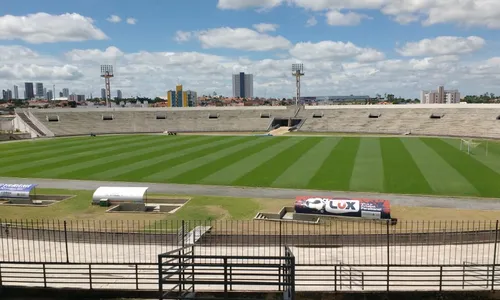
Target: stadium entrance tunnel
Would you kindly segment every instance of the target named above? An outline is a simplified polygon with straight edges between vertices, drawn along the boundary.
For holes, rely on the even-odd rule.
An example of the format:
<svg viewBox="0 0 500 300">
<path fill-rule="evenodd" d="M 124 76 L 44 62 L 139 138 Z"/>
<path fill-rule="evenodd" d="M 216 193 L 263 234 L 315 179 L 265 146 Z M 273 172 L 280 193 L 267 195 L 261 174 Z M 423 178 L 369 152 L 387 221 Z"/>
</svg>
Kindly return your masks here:
<svg viewBox="0 0 500 300">
<path fill-rule="evenodd" d="M 272 122 L 272 126 L 273 128 L 284 127 L 291 127 L 298 126 L 302 121 L 302 119 L 296 118 L 274 118 Z"/>
</svg>

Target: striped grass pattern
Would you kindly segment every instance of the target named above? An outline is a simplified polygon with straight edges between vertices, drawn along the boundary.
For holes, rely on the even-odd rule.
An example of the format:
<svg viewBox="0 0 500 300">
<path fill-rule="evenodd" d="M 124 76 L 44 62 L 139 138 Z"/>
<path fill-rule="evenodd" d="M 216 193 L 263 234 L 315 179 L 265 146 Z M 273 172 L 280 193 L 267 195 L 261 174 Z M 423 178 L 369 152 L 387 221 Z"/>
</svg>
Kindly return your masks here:
<svg viewBox="0 0 500 300">
<path fill-rule="evenodd" d="M 81 179 L 215 185 L 357 191 L 392 193 L 492 197 L 500 197 L 500 143 L 489 142 L 487 156 L 484 142 L 470 155 L 460 149 L 460 140 L 452 139 L 407 137 L 317 137 L 291 136 L 273 137 L 251 136 L 195 136 L 122 135 L 118 136 L 83 137 L 17 142 L 0 144 L 0 177 Z"/>
</svg>

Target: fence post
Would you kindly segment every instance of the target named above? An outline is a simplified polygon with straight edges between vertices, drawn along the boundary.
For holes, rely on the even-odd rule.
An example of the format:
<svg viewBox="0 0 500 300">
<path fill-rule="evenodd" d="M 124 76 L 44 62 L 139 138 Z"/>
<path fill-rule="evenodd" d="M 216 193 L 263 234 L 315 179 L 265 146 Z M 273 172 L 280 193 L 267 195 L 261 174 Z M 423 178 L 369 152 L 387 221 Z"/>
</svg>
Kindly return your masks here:
<svg viewBox="0 0 500 300">
<path fill-rule="evenodd" d="M 223 258 L 224 272 L 224 296 L 226 300 L 228 296 L 228 289 L 227 284 L 228 280 L 227 265 L 227 257 L 225 257 Z"/>
<path fill-rule="evenodd" d="M 67 229 L 67 223 L 65 219 L 63 223 L 64 225 L 64 232 L 65 244 L 66 258 L 66 262 L 69 263 L 69 253 L 68 246 Z"/>
<path fill-rule="evenodd" d="M 230 291 L 232 291 L 232 265 L 230 265 L 229 268 L 229 279 Z"/>
<path fill-rule="evenodd" d="M 390 283 L 390 232 L 389 228 L 390 224 L 389 225 L 390 220 L 387 220 L 386 223 L 387 248 L 386 251 L 387 251 L 386 255 L 387 263 L 386 282 L 386 286 L 387 292 L 389 292 L 390 286 L 389 281 Z"/>
<path fill-rule="evenodd" d="M 295 265 L 296 267 L 295 260 L 295 256 L 291 256 L 291 272 L 290 285 L 289 290 L 291 290 L 291 295 L 290 300 L 295 300 L 295 281 L 296 283 L 295 276 Z"/>
<path fill-rule="evenodd" d="M 443 273 L 443 266 L 440 266 L 440 274 L 439 285 L 439 289 L 440 293 L 442 291 L 442 287 Z"/>
<path fill-rule="evenodd" d="M 337 292 L 337 265 L 335 265 L 334 268 L 334 291 Z"/>
<path fill-rule="evenodd" d="M 158 258 L 158 278 L 159 292 L 160 300 L 163 300 L 163 271 L 162 264 L 163 264 L 161 255 L 159 255 Z"/>
<path fill-rule="evenodd" d="M 493 259 L 492 278 L 491 291 L 494 291 L 495 285 L 495 271 L 496 267 L 497 251 L 498 240 L 499 230 L 499 220 L 496 221 L 495 236 L 494 248 Z"/>
<path fill-rule="evenodd" d="M 280 252 L 280 256 L 283 256 L 282 250 L 283 251 L 282 234 L 282 222 L 280 219 L 279 224 L 279 242 Z"/>
<path fill-rule="evenodd" d="M 135 264 L 135 268 L 136 284 L 136 290 L 139 290 L 139 285 L 138 270 L 138 264 Z"/>
<path fill-rule="evenodd" d="M 464 260 L 463 265 L 463 272 L 462 285 L 462 289 L 464 289 L 465 285 L 465 269 L 466 263 Z"/>
<path fill-rule="evenodd" d="M 90 290 L 94 289 L 93 288 L 92 283 L 92 271 L 91 264 L 89 264 L 89 282 Z"/>
<path fill-rule="evenodd" d="M 181 230 L 182 236 L 182 241 L 181 244 L 183 249 L 185 245 L 185 220 L 182 220 L 181 226 L 182 226 Z"/>
<path fill-rule="evenodd" d="M 283 282 L 284 278 L 282 278 L 282 271 L 283 267 L 280 265 L 278 268 L 278 282 Z M 282 292 L 282 286 L 280 283 L 278 287 L 280 292 L 281 290 Z M 286 260 L 285 263 L 286 265 Z"/>
<path fill-rule="evenodd" d="M 44 284 L 44 288 L 47 288 L 47 280 L 46 271 L 46 267 L 45 263 L 42 264 L 43 270 L 43 276 Z"/>
</svg>

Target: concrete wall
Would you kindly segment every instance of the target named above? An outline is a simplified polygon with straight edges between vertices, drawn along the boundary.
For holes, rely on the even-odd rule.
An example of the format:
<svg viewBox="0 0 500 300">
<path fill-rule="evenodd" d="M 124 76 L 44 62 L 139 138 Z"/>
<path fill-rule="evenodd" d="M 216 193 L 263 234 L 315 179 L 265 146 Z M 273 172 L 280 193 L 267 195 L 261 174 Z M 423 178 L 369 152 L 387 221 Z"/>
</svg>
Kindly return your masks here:
<svg viewBox="0 0 500 300">
<path fill-rule="evenodd" d="M 13 131 L 15 130 L 14 123 L 14 117 L 0 117 L 0 131 Z"/>
<path fill-rule="evenodd" d="M 38 135 L 31 127 L 27 126 L 23 120 L 17 115 L 16 116 L 13 121 L 15 130 L 18 130 L 25 133 L 29 133 L 31 138 L 36 138 Z"/>
</svg>

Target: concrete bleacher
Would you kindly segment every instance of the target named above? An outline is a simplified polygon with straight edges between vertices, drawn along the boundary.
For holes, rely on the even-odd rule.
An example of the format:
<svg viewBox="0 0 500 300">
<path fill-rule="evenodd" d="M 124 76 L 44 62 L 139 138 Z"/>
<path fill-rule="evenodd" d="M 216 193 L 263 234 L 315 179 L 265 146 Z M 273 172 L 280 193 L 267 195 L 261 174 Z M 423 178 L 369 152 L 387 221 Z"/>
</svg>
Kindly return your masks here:
<svg viewBox="0 0 500 300">
<path fill-rule="evenodd" d="M 57 136 L 79 135 L 93 133 L 150 133 L 170 131 L 175 132 L 261 132 L 269 131 L 273 118 L 289 117 L 293 113 L 294 108 L 280 107 L 231 107 L 209 108 L 171 108 L 167 109 L 155 108 L 125 108 L 67 109 L 55 109 L 35 110 L 31 113 Z M 104 120 L 107 116 L 112 120 Z"/>
<path fill-rule="evenodd" d="M 346 106 L 308 106 L 301 110 L 297 117 L 307 119 L 298 131 L 309 132 L 369 133 L 392 134 L 400 134 L 448 136 L 473 137 L 483 137 L 500 138 L 500 120 L 497 119 L 500 114 L 500 105 L 492 104 L 459 104 L 449 105 L 432 104 L 430 105 L 392 105 Z M 431 115 L 440 116 L 440 118 L 431 118 Z"/>
<path fill-rule="evenodd" d="M 207 107 L 185 108 L 118 108 L 32 109 L 29 114 L 39 124 L 57 136 L 114 133 L 159 133 L 167 131 L 172 132 L 266 132 L 276 127 L 275 119 L 286 119 L 294 117 L 302 120 L 297 129 L 302 132 L 327 132 L 383 134 L 403 134 L 441 136 L 480 137 L 500 138 L 500 104 L 442 104 L 418 105 L 350 105 L 328 106 L 307 106 L 299 108 L 279 106 L 273 107 L 266 106 L 258 107 Z M 441 118 L 431 118 L 432 114 Z M 109 116 L 112 120 L 102 120 Z"/>
</svg>

